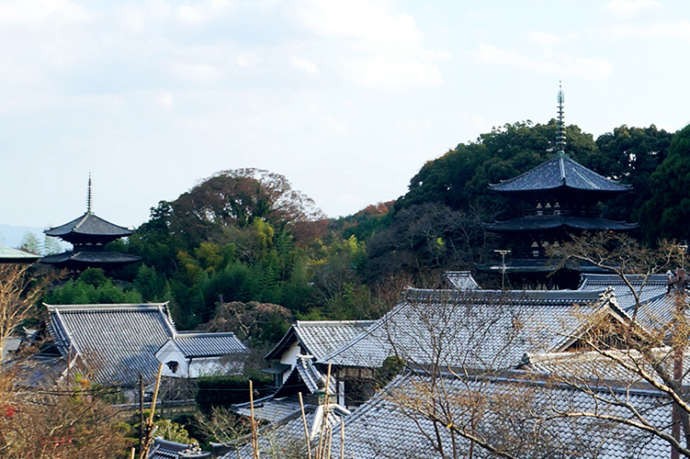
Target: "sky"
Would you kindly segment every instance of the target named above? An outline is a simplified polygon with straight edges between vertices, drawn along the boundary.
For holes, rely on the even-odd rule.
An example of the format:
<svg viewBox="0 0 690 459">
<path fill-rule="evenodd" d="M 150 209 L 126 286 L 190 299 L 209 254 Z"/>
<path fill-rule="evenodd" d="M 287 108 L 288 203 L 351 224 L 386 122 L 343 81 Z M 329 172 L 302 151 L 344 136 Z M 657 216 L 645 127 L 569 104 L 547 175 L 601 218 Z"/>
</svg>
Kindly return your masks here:
<svg viewBox="0 0 690 459">
<path fill-rule="evenodd" d="M 500 124 L 526 120 L 546 122 L 555 115 L 558 81 L 563 79 L 566 120 L 597 136 L 619 126 L 657 126 L 673 132 L 690 123 L 690 91 L 686 88 L 690 67 L 690 2 L 657 0 L 457 1 L 198 0 L 79 1 L 69 0 L 1 0 L 0 9 L 0 224 L 47 227 L 64 223 L 85 212 L 88 173 L 94 177 L 94 213 L 118 224 L 134 228 L 148 219 L 150 208 L 162 200 L 171 200 L 218 171 L 252 166 L 286 175 L 294 187 L 310 196 L 329 217 L 351 214 L 369 204 L 393 199 L 405 193 L 409 181 L 424 163 Z"/>
</svg>

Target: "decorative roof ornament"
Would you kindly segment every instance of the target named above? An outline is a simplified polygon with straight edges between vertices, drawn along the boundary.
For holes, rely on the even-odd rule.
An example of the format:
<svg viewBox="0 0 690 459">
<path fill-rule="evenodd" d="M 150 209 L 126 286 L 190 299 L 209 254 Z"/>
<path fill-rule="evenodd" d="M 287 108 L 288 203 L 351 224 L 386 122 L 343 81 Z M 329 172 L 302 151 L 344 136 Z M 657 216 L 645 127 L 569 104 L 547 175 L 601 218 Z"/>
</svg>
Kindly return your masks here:
<svg viewBox="0 0 690 459">
<path fill-rule="evenodd" d="M 566 132 L 564 120 L 564 93 L 562 87 L 562 83 L 559 79 L 559 89 L 557 98 L 558 104 L 557 117 L 558 129 L 556 138 L 557 150 L 558 154 L 561 155 L 565 154 L 566 136 Z"/>
<path fill-rule="evenodd" d="M 91 214 L 92 212 L 92 183 L 91 172 L 89 172 L 88 184 L 87 199 L 87 214 Z"/>
</svg>

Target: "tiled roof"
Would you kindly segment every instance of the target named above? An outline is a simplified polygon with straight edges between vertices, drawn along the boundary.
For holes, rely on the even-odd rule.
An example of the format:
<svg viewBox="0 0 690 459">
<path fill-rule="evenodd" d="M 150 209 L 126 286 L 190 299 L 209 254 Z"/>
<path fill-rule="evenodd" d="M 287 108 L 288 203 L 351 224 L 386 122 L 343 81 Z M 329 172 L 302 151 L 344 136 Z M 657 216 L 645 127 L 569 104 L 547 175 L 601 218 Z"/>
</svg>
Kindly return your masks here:
<svg viewBox="0 0 690 459">
<path fill-rule="evenodd" d="M 364 320 L 356 321 L 302 321 L 298 320 L 283 337 L 277 345 L 264 357 L 268 360 L 279 359 L 282 353 L 295 339 L 299 341 L 304 351 L 318 359 L 324 356 L 353 339 L 374 322 Z"/>
<path fill-rule="evenodd" d="M 304 430 L 304 422 L 301 416 L 301 409 L 279 421 L 260 428 L 258 432 L 258 438 L 260 457 L 303 457 L 306 452 L 306 446 Z M 254 456 L 248 436 L 233 442 L 229 452 L 220 459 L 236 459 L 237 457 L 250 459 Z M 352 414 L 336 405 L 332 405 L 333 409 L 327 416 L 327 425 L 334 429 L 333 442 L 334 444 L 340 419 Z M 323 413 L 318 406 L 310 405 L 305 405 L 305 414 L 308 430 L 311 434 L 314 426 L 318 427 L 320 423 L 317 417 L 323 417 Z M 315 447 L 314 442 L 318 441 L 318 434 L 312 438 L 312 452 Z"/>
<path fill-rule="evenodd" d="M 487 409 L 475 418 L 476 433 L 505 448 L 507 453 L 517 457 L 597 457 L 601 458 L 668 457 L 670 449 L 665 442 L 640 430 L 619 424 L 609 424 L 597 419 L 587 418 L 566 419 L 557 415 L 561 411 L 591 412 L 597 408 L 604 414 L 629 418 L 633 415 L 624 408 L 611 403 L 600 402 L 597 406 L 589 395 L 564 385 L 548 386 L 542 383 L 525 381 L 518 378 L 462 379 L 445 375 L 441 386 L 445 399 L 450 405 L 443 408 L 451 413 L 456 425 L 467 422 L 461 404 L 468 394 L 481 394 Z M 395 457 L 418 458 L 440 457 L 431 441 L 436 439 L 435 427 L 439 429 L 441 442 L 446 452 L 454 450 L 447 427 L 442 424 L 435 424 L 395 402 L 405 396 L 415 396 L 418 387 L 430 387 L 430 377 L 419 374 L 409 374 L 395 378 L 380 394 L 371 399 L 345 419 L 345 458 Z M 655 427 L 665 431 L 670 421 L 671 407 L 657 392 L 643 390 L 618 393 L 601 390 L 596 393 L 604 400 L 614 402 L 615 397 L 627 398 Z M 456 434 L 456 447 L 461 457 L 467 455 L 471 444 Z M 494 457 L 475 443 L 473 447 L 475 457 Z M 529 449 L 531 435 L 537 436 L 541 442 L 535 452 Z M 332 455 L 339 457 L 340 442 L 334 437 Z M 517 409 L 508 413 L 503 403 L 516 401 Z M 552 414 L 553 419 L 543 420 Z"/>
<path fill-rule="evenodd" d="M 177 333 L 172 339 L 181 351 L 187 357 L 204 357 L 217 356 L 246 353 L 248 348 L 238 339 L 234 333 L 229 332 L 227 333 Z"/>
<path fill-rule="evenodd" d="M 585 379 L 594 380 L 616 381 L 625 386 L 646 383 L 639 373 L 627 369 L 615 360 L 620 360 L 633 367 L 639 367 L 654 378 L 658 382 L 662 382 L 650 364 L 648 359 L 635 350 L 627 350 L 609 349 L 600 352 L 596 351 L 563 352 L 545 353 L 526 355 L 524 368 L 528 371 L 549 374 L 571 381 L 577 381 Z M 669 348 L 660 348 L 652 350 L 656 358 L 671 375 L 673 370 L 673 350 Z M 684 374 L 684 384 L 690 383 L 690 375 Z M 685 362 L 690 356 L 690 352 L 686 352 L 684 356 Z"/>
<path fill-rule="evenodd" d="M 146 459 L 177 459 L 181 457 L 188 458 L 203 458 L 210 457 L 210 454 L 202 452 L 198 445 L 192 444 L 184 444 L 164 439 L 160 437 L 156 437 L 149 450 L 149 453 Z M 185 453 L 182 457 L 181 453 Z"/>
<path fill-rule="evenodd" d="M 444 280 L 448 283 L 450 287 L 460 290 L 472 290 L 480 288 L 478 284 L 472 275 L 470 271 L 446 271 L 443 275 Z"/>
<path fill-rule="evenodd" d="M 582 274 L 579 290 L 599 290 L 610 287 L 614 290 L 616 298 L 620 307 L 627 311 L 635 305 L 634 296 L 630 289 L 618 275 L 612 274 Z M 641 302 L 647 302 L 665 294 L 667 290 L 667 276 L 663 274 L 653 274 L 648 277 L 645 282 L 644 276 L 633 274 L 625 276 L 631 284 L 638 295 Z"/>
<path fill-rule="evenodd" d="M 598 217 L 590 217 L 559 215 L 540 215 L 536 216 L 525 216 L 503 221 L 499 221 L 485 225 L 486 229 L 496 232 L 513 232 L 531 230 L 546 230 L 564 228 L 592 231 L 607 230 L 626 231 L 638 228 L 639 224 L 614 220 Z"/>
<path fill-rule="evenodd" d="M 676 295 L 674 291 L 657 297 L 641 305 L 636 318 L 640 325 L 648 329 L 659 329 L 666 326 L 671 323 L 678 307 L 677 301 L 681 301 L 681 305 L 685 312 L 686 317 L 690 319 L 690 311 L 687 306 L 690 305 L 690 297 L 686 292 L 685 296 L 681 295 Z"/>
<path fill-rule="evenodd" d="M 90 265 L 97 264 L 122 264 L 133 263 L 141 260 L 141 257 L 133 255 L 116 252 L 97 250 L 80 250 L 76 251 L 69 251 L 58 254 L 48 255 L 42 258 L 39 262 L 47 264 L 65 264 L 65 263 Z"/>
<path fill-rule="evenodd" d="M 95 374 L 95 379 L 99 384 L 131 386 L 135 384 L 140 372 L 147 382 L 155 377 L 159 363 L 154 354 L 176 331 L 169 317 L 166 303 L 159 304 L 110 304 L 88 305 L 46 305 L 50 316 L 48 328 L 62 354 L 67 356 L 69 348 L 71 358 L 80 355 Z"/>
<path fill-rule="evenodd" d="M 0 261 L 15 261 L 28 262 L 37 260 L 40 256 L 22 250 L 0 246 Z"/>
<path fill-rule="evenodd" d="M 605 177 L 583 166 L 566 155 L 559 154 L 528 171 L 513 178 L 488 186 L 492 190 L 504 192 L 515 192 L 526 191 L 549 190 L 564 187 L 578 190 L 593 191 L 618 192 L 627 191 L 631 189 L 630 185 L 621 184 Z"/>
<path fill-rule="evenodd" d="M 64 237 L 71 233 L 80 235 L 95 236 L 103 236 L 120 237 L 132 235 L 133 231 L 126 228 L 109 222 L 91 213 L 87 213 L 65 224 L 45 230 L 45 235 L 56 237 Z"/>
<path fill-rule="evenodd" d="M 254 401 L 254 414 L 256 419 L 271 423 L 278 422 L 300 411 L 300 405 L 297 396 L 275 397 L 271 395 Z M 249 417 L 251 413 L 250 404 L 248 402 L 234 405 L 232 410 L 243 416 Z"/>
<path fill-rule="evenodd" d="M 410 288 L 396 307 L 356 338 L 324 358 L 320 362 L 343 366 L 379 368 L 387 357 L 395 355 L 415 364 L 430 364 L 437 361 L 436 352 L 441 352 L 441 364 L 468 368 L 511 368 L 517 366 L 526 352 L 548 351 L 556 338 L 567 336 L 581 323 L 582 315 L 603 308 L 611 308 L 608 302 L 603 306 L 600 300 L 603 291 L 544 290 L 526 291 L 509 291 L 479 290 L 464 292 L 453 290 L 423 290 Z"/>
</svg>

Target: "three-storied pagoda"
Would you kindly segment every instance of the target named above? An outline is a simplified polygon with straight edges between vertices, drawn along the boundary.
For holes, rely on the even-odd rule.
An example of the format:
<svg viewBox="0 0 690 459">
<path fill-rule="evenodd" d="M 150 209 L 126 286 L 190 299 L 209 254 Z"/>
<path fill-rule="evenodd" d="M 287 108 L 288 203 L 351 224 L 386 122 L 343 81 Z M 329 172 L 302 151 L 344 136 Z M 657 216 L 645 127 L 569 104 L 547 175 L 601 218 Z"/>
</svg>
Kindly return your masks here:
<svg viewBox="0 0 690 459">
<path fill-rule="evenodd" d="M 546 249 L 551 245 L 557 246 L 568 239 L 568 235 L 589 231 L 629 231 L 637 228 L 637 224 L 603 218 L 596 205 L 618 194 L 630 191 L 632 187 L 607 178 L 587 168 L 570 158 L 565 152 L 564 95 L 559 87 L 558 98 L 558 131 L 555 156 L 523 174 L 496 184 L 489 185 L 490 189 L 509 198 L 520 212 L 519 217 L 484 225 L 490 231 L 502 234 L 511 252 L 511 257 L 504 263 L 480 267 L 480 269 L 506 274 L 513 286 L 544 286 L 566 288 L 576 286 L 581 272 L 602 272 L 597 267 L 584 264 L 570 265 L 565 269 L 553 274 L 556 269 L 555 262 L 547 258 Z"/>
<path fill-rule="evenodd" d="M 41 259 L 41 263 L 51 264 L 57 267 L 80 270 L 90 267 L 114 268 L 139 261 L 140 257 L 122 253 L 104 250 L 105 245 L 117 239 L 131 235 L 133 232 L 127 228 L 113 224 L 99 217 L 92 213 L 92 183 L 90 175 L 88 185 L 87 210 L 83 215 L 69 222 L 45 231 L 46 236 L 57 237 L 73 245 L 73 250 L 58 254 L 47 256 Z"/>
</svg>

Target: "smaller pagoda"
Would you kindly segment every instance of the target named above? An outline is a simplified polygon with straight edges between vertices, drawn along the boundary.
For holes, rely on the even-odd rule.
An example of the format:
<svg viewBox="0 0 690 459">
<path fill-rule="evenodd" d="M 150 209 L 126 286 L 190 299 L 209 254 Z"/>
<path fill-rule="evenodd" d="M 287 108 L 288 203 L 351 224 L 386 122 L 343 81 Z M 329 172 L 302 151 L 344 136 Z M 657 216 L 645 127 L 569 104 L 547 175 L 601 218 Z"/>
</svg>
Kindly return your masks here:
<svg viewBox="0 0 690 459">
<path fill-rule="evenodd" d="M 490 223 L 484 225 L 487 230 L 502 235 L 508 249 L 499 251 L 511 255 L 501 263 L 478 266 L 479 270 L 507 274 L 512 284 L 533 287 L 537 286 L 555 288 L 576 288 L 581 272 L 601 272 L 598 267 L 581 263 L 556 272 L 556 263 L 547 257 L 548 246 L 558 246 L 569 239 L 569 235 L 600 231 L 627 232 L 637 228 L 638 224 L 604 218 L 596 207 L 598 203 L 631 190 L 631 186 L 614 181 L 595 172 L 578 163 L 565 153 L 566 142 L 564 116 L 564 93 L 559 87 L 558 98 L 558 133 L 556 141 L 556 153 L 551 158 L 532 169 L 513 178 L 489 186 L 490 190 L 509 198 L 513 205 L 521 213 L 518 217 Z"/>
<path fill-rule="evenodd" d="M 53 255 L 49 255 L 41 259 L 41 263 L 49 264 L 57 267 L 75 270 L 82 270 L 88 267 L 98 267 L 106 269 L 115 268 L 140 261 L 140 257 L 122 253 L 105 250 L 105 245 L 122 237 L 130 236 L 133 232 L 127 228 L 113 224 L 99 217 L 92 213 L 92 181 L 89 175 L 88 185 L 87 210 L 83 215 L 65 224 L 45 230 L 45 235 L 53 237 L 57 237 L 73 245 L 73 250 Z"/>
</svg>

